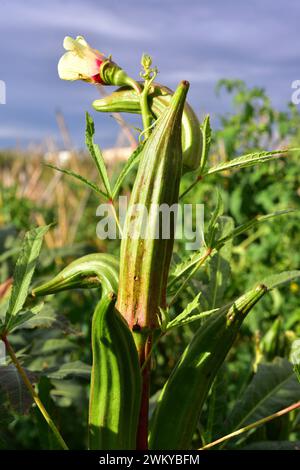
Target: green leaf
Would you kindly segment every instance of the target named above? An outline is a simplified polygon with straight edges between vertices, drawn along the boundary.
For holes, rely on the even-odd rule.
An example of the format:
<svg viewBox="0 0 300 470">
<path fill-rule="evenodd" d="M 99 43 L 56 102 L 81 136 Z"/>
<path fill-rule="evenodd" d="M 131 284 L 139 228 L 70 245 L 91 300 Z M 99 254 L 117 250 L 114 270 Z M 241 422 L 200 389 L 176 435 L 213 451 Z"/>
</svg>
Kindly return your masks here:
<svg viewBox="0 0 300 470">
<path fill-rule="evenodd" d="M 206 251 L 206 247 L 202 247 L 200 250 L 195 253 L 194 253 L 187 259 L 185 259 L 181 261 L 174 265 L 172 269 L 171 274 L 172 279 L 170 283 L 170 284 L 174 284 L 175 280 L 177 281 L 181 276 L 187 272 L 202 258 Z"/>
<path fill-rule="evenodd" d="M 190 305 L 194 302 L 190 302 L 192 303 L 189 303 L 186 309 L 167 325 L 166 330 L 167 331 L 175 327 L 180 327 L 193 322 L 207 317 L 218 312 L 220 309 L 218 308 L 205 311 L 192 315 L 191 316 L 191 311 L 194 310 L 200 306 L 200 304 L 194 305 L 192 310 Z"/>
<path fill-rule="evenodd" d="M 69 351 L 78 347 L 73 342 L 66 338 L 53 338 L 45 340 L 37 341 L 34 346 L 32 350 L 32 355 L 36 355 L 39 356 L 44 355 L 48 355 L 54 353 L 56 354 L 60 351 Z"/>
<path fill-rule="evenodd" d="M 160 314 L 158 316 L 158 321 L 161 331 L 164 332 L 166 331 L 168 323 L 170 322 L 169 307 L 165 308 L 165 309 L 160 307 L 159 310 Z"/>
<path fill-rule="evenodd" d="M 203 293 L 207 303 L 207 307 L 213 309 L 220 304 L 220 302 L 223 298 L 225 291 L 231 280 L 231 271 L 230 264 L 232 252 L 232 239 L 231 242 L 227 243 L 220 249 L 219 249 L 215 255 L 209 259 L 207 268 L 208 276 L 208 283 L 205 287 Z M 218 229 L 217 237 L 225 237 L 233 231 L 234 225 L 233 219 L 230 217 L 220 216 L 217 221 Z"/>
<path fill-rule="evenodd" d="M 168 289 L 171 289 L 175 283 L 179 281 L 183 276 L 191 272 L 192 268 L 194 268 L 205 255 L 207 251 L 207 247 L 202 247 L 201 249 L 192 255 L 190 257 L 175 265 L 170 275 L 170 280 L 168 285 Z M 215 255 L 216 251 L 215 250 L 211 253 L 211 257 Z M 208 260 L 202 265 L 202 267 L 206 266 Z"/>
<path fill-rule="evenodd" d="M 23 318 L 23 315 L 20 315 L 23 321 L 19 324 L 13 329 L 17 329 L 21 328 L 23 329 L 44 328 L 55 327 L 65 332 L 68 328 L 67 321 L 64 317 L 59 318 L 50 305 L 45 304 L 40 312 L 37 312 L 27 318 Z M 33 308 L 30 312 L 31 313 L 33 312 Z"/>
<path fill-rule="evenodd" d="M 127 161 L 119 175 L 113 189 L 112 198 L 114 200 L 118 194 L 120 190 L 124 180 L 133 167 L 139 162 L 142 150 L 144 146 L 144 142 L 143 142 L 136 148 Z"/>
<path fill-rule="evenodd" d="M 215 242 L 209 255 L 201 266 L 202 268 L 206 266 L 218 252 L 227 242 L 262 223 L 272 218 L 290 213 L 295 211 L 291 209 L 279 211 L 265 215 L 260 215 L 241 225 L 235 228 Z M 198 270 L 197 265 L 205 255 L 207 251 L 207 247 L 202 247 L 197 253 L 193 254 L 190 258 L 175 266 L 175 267 L 171 273 L 171 278 L 168 285 L 169 291 L 173 286 L 182 276 L 187 275 L 186 281 L 193 277 Z M 212 217 L 210 240 L 216 239 L 217 224 L 216 223 L 217 217 L 221 210 L 221 206 L 218 204 L 216 209 Z"/>
<path fill-rule="evenodd" d="M 63 365 L 56 370 L 51 372 L 46 373 L 48 378 L 55 379 L 59 380 L 72 377 L 80 377 L 88 379 L 90 378 L 91 370 L 91 366 L 84 363 L 80 361 L 75 361 Z"/>
<path fill-rule="evenodd" d="M 87 111 L 86 116 L 86 144 L 89 151 L 95 163 L 102 181 L 107 193 L 110 198 L 112 197 L 110 184 L 103 156 L 99 146 L 94 143 L 94 136 L 95 132 L 94 121 Z"/>
<path fill-rule="evenodd" d="M 202 174 L 205 167 L 207 161 L 211 143 L 211 134 L 210 117 L 208 114 L 204 119 L 204 120 L 200 128 L 201 128 L 202 136 L 203 140 L 202 141 L 202 151 L 200 163 L 200 175 Z"/>
<path fill-rule="evenodd" d="M 46 166 L 61 172 L 78 180 L 82 183 L 83 183 L 98 194 L 99 194 L 105 198 L 105 199 L 109 199 L 109 195 L 104 192 L 98 188 L 98 186 L 89 180 L 76 173 L 71 170 L 63 169 L 54 165 L 50 164 L 46 164 Z"/>
<path fill-rule="evenodd" d="M 295 212 L 295 209 L 288 209 L 274 212 L 266 215 L 259 215 L 250 220 L 243 224 L 237 227 L 224 237 L 218 240 L 213 248 L 219 249 L 230 239 L 240 235 L 249 230 L 255 227 L 261 223 L 272 218 L 290 213 Z"/>
<path fill-rule="evenodd" d="M 11 317 L 15 316 L 22 308 L 27 297 L 29 288 L 41 247 L 44 235 L 46 234 L 50 227 L 50 225 L 42 227 L 35 228 L 26 233 L 16 265 L 13 277 L 14 280 L 12 290 L 6 315 L 5 326 L 9 327 L 9 324 Z"/>
<path fill-rule="evenodd" d="M 265 285 L 266 285 L 269 290 L 274 289 L 292 281 L 297 278 L 300 277 L 300 270 L 294 270 L 290 271 L 285 271 L 281 273 L 269 276 L 265 278 L 260 282 Z"/>
<path fill-rule="evenodd" d="M 215 239 L 218 228 L 217 222 L 220 216 L 222 216 L 224 211 L 224 207 L 220 192 L 218 190 L 217 195 L 217 204 L 215 209 L 212 215 L 208 225 L 206 238 L 207 240 L 207 246 L 212 247 L 214 244 Z"/>
<path fill-rule="evenodd" d="M 188 260 L 178 264 L 171 274 L 171 279 L 167 288 L 170 289 L 183 275 L 187 275 L 184 284 L 188 283 L 196 273 L 201 266 L 202 270 L 207 264 L 213 262 L 214 257 L 217 255 L 217 251 L 214 249 L 214 245 L 219 237 L 223 234 L 225 237 L 232 227 L 232 220 L 227 217 L 220 217 L 223 213 L 223 203 L 219 191 L 218 196 L 217 204 L 209 223 L 206 236 L 206 243 L 208 247 L 213 247 L 209 252 L 207 247 L 201 247 L 199 251 L 194 254 Z M 225 249 L 224 253 L 229 253 L 230 247 Z M 208 304 L 210 308 L 209 301 Z M 216 295 L 215 291 L 214 295 Z"/>
<path fill-rule="evenodd" d="M 9 321 L 9 326 L 6 331 L 8 332 L 6 333 L 10 333 L 14 331 L 22 326 L 24 327 L 24 323 L 25 324 L 41 311 L 44 305 L 45 304 L 41 303 L 34 307 L 30 310 L 23 312 L 19 312 L 17 316 L 12 317 L 10 323 Z"/>
<path fill-rule="evenodd" d="M 273 160 L 290 152 L 299 152 L 300 148 L 292 148 L 290 149 L 283 149 L 279 150 L 258 152 L 252 153 L 238 157 L 228 161 L 223 162 L 211 168 L 204 172 L 203 176 L 209 175 L 234 168 L 243 168 L 267 162 Z"/>
<path fill-rule="evenodd" d="M 0 263 L 2 263 L 8 259 L 13 256 L 19 251 L 19 247 L 17 246 L 5 251 L 4 253 L 0 255 Z"/>
<path fill-rule="evenodd" d="M 174 327 L 179 326 L 180 326 L 182 322 L 182 325 L 188 316 L 189 317 L 192 312 L 197 308 L 199 307 L 199 298 L 201 294 L 200 292 L 186 307 L 183 311 L 183 312 L 176 316 L 172 321 L 168 322 L 166 326 L 166 330 L 168 330 Z"/>
<path fill-rule="evenodd" d="M 55 386 L 51 391 L 51 397 L 58 407 L 69 407 L 72 405 L 78 407 L 79 410 L 86 398 L 84 389 L 81 384 L 77 383 L 73 380 L 61 380 L 51 379 L 51 383 Z"/>
<path fill-rule="evenodd" d="M 276 358 L 273 363 L 259 364 L 257 372 L 241 397 L 232 410 L 227 420 L 225 434 L 232 432 L 249 424 L 255 422 L 276 412 L 298 401 L 300 394 L 300 385 L 297 380 L 291 364 L 286 360 L 282 358 Z"/>
</svg>

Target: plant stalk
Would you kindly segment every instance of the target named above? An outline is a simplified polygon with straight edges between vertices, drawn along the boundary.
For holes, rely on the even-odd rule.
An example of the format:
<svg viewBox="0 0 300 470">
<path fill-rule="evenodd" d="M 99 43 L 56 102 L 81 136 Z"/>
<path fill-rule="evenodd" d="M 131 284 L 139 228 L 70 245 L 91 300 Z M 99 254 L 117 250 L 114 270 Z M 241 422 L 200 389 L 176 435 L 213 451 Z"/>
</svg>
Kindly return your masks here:
<svg viewBox="0 0 300 470">
<path fill-rule="evenodd" d="M 143 91 L 141 92 L 140 99 L 141 110 L 143 125 L 146 140 L 149 137 L 152 117 L 149 107 L 148 101 L 148 97 L 149 87 L 145 85 Z"/>
<path fill-rule="evenodd" d="M 36 405 L 40 411 L 53 433 L 59 444 L 63 450 L 69 450 L 64 440 L 53 421 L 49 415 L 34 388 L 29 379 L 25 371 L 18 360 L 15 353 L 6 336 L 1 338 L 5 345 L 7 351 L 12 361 L 20 375 L 28 391 L 32 397 Z"/>
<path fill-rule="evenodd" d="M 268 422 L 274 419 L 282 416 L 290 412 L 300 408 L 300 401 L 293 404 L 273 414 L 259 420 L 246 426 L 235 431 L 216 440 L 200 448 L 199 450 L 205 450 L 215 446 L 228 440 L 241 434 L 251 430 Z"/>
<path fill-rule="evenodd" d="M 122 239 L 123 233 L 118 216 L 116 212 L 116 208 L 115 207 L 114 202 L 111 198 L 109 201 L 109 202 L 114 218 L 121 237 Z"/>
<path fill-rule="evenodd" d="M 148 425 L 149 403 L 150 371 L 151 373 L 151 361 L 148 360 L 152 347 L 152 335 L 143 336 L 143 334 L 134 332 L 134 337 L 136 344 L 141 368 L 142 380 L 142 392 L 140 412 L 138 428 L 137 433 L 137 442 L 136 446 L 137 450 L 148 450 Z"/>
<path fill-rule="evenodd" d="M 185 191 L 180 195 L 179 200 L 183 199 L 203 178 L 202 176 L 198 176 L 193 183 L 192 182 Z"/>
</svg>

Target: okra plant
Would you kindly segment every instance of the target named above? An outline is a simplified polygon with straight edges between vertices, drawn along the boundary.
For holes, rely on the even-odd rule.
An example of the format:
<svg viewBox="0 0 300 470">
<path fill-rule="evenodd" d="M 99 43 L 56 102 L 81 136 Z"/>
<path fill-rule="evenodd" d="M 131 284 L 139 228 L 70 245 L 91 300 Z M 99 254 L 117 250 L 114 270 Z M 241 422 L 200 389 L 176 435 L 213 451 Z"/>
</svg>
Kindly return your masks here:
<svg viewBox="0 0 300 470">
<path fill-rule="evenodd" d="M 121 235 L 120 258 L 108 253 L 89 254 L 74 261 L 46 283 L 29 288 L 43 238 L 49 227 L 34 228 L 27 234 L 15 269 L 14 280 L 5 316 L 1 320 L 1 336 L 10 357 L 61 447 L 68 448 L 56 425 L 52 420 L 10 344 L 9 335 L 40 312 L 39 298 L 75 288 L 98 289 L 99 300 L 92 318 L 91 337 L 92 363 L 89 402 L 89 449 L 191 449 L 199 418 L 207 401 L 212 386 L 231 348 L 237 339 L 243 321 L 261 299 L 271 290 L 299 276 L 300 270 L 278 273 L 260 282 L 228 304 L 218 303 L 206 289 L 193 282 L 201 272 L 212 272 L 218 276 L 218 262 L 234 238 L 271 218 L 288 214 L 290 210 L 261 215 L 237 227 L 230 218 L 224 216 L 220 198 L 202 237 L 202 243 L 191 253 L 178 253 L 176 238 L 176 211 L 170 212 L 168 237 L 161 226 L 161 206 L 171 208 L 188 201 L 187 194 L 211 174 L 266 163 L 296 149 L 283 149 L 252 153 L 212 166 L 208 157 L 212 137 L 209 116 L 201 123 L 186 100 L 190 84 L 183 79 L 174 91 L 156 82 L 157 71 L 149 56 L 143 55 L 141 77 L 136 81 L 109 58 L 89 46 L 83 37 L 67 38 L 63 44 L 67 51 L 59 61 L 58 71 L 61 78 L 67 80 L 82 80 L 95 84 L 120 87 L 108 95 L 93 102 L 94 111 L 108 113 L 119 112 L 141 114 L 143 127 L 140 131 L 139 143 L 112 186 L 100 148 L 94 143 L 94 122 L 87 113 L 86 144 L 99 172 L 101 184 L 97 184 L 70 170 L 56 168 L 84 183 L 110 206 L 115 217 L 117 200 L 127 176 L 136 172 L 123 228 L 117 220 Z M 154 409 L 149 420 L 149 408 L 151 373 L 155 351 L 163 337 L 188 327 L 194 335 L 174 366 L 156 399 Z M 179 301 L 185 291 L 193 298 L 183 306 Z M 191 184 L 185 183 L 186 174 Z"/>
</svg>

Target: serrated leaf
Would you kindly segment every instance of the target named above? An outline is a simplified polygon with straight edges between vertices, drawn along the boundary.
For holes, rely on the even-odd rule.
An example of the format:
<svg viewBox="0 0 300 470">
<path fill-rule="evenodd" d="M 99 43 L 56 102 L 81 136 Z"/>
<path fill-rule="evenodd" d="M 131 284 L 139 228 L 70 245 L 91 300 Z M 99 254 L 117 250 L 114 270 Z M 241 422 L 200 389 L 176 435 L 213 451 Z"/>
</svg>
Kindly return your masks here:
<svg viewBox="0 0 300 470">
<path fill-rule="evenodd" d="M 61 172 L 69 176 L 71 176 L 79 181 L 84 184 L 98 194 L 102 195 L 105 199 L 109 199 L 109 195 L 104 192 L 100 189 L 99 190 L 98 186 L 89 180 L 71 170 L 64 169 L 56 166 L 52 164 L 46 164 L 46 166 Z"/>
<path fill-rule="evenodd" d="M 55 327 L 65 331 L 66 327 L 67 319 L 60 319 L 55 312 L 49 305 L 45 305 L 42 310 L 42 311 L 37 314 L 32 315 L 31 318 L 29 318 L 20 325 L 18 327 L 26 329 L 40 328 L 44 328 Z"/>
<path fill-rule="evenodd" d="M 24 327 L 24 323 L 25 324 L 42 310 L 44 305 L 45 304 L 41 303 L 32 308 L 31 310 L 25 311 L 24 312 L 20 311 L 18 315 L 11 318 L 11 320 L 7 329 L 7 333 L 10 333 L 21 327 L 21 326 Z"/>
<path fill-rule="evenodd" d="M 12 290 L 6 315 L 5 326 L 9 327 L 9 324 L 11 317 L 15 316 L 22 308 L 27 297 L 29 288 L 38 258 L 42 244 L 43 238 L 49 229 L 50 225 L 43 227 L 35 228 L 26 233 L 21 249 L 21 252 L 17 261 L 13 277 L 13 283 Z"/>
<path fill-rule="evenodd" d="M 32 350 L 32 355 L 47 355 L 53 353 L 57 353 L 60 351 L 68 351 L 76 348 L 76 344 L 75 344 L 68 339 L 66 338 L 53 338 L 45 340 L 37 341 L 36 342 Z"/>
<path fill-rule="evenodd" d="M 186 259 L 179 263 L 175 265 L 170 275 L 170 280 L 168 285 L 168 289 L 171 289 L 173 285 L 181 279 L 185 275 L 191 272 L 192 270 L 199 262 L 205 255 L 207 248 L 203 246 L 199 251 L 195 253 L 187 259 Z M 217 251 L 213 251 L 210 256 L 214 256 Z M 208 263 L 206 262 L 203 266 L 204 266 Z"/>
<path fill-rule="evenodd" d="M 106 168 L 103 156 L 99 146 L 94 143 L 94 136 L 95 132 L 94 121 L 87 111 L 86 116 L 86 144 L 89 151 L 95 163 L 104 186 L 109 197 L 112 197 L 110 184 Z"/>
<path fill-rule="evenodd" d="M 300 149 L 296 148 L 290 149 L 285 149 L 270 151 L 256 152 L 244 155 L 233 159 L 228 161 L 223 162 L 211 168 L 204 172 L 203 176 L 209 175 L 227 170 L 234 168 L 243 168 L 267 162 L 272 160 L 277 159 L 286 154 L 290 152 L 299 152 Z"/>
<path fill-rule="evenodd" d="M 168 289 L 171 289 L 174 284 L 185 274 L 188 274 L 183 284 L 180 289 L 189 282 L 196 273 L 201 265 L 202 269 L 224 245 L 235 237 L 242 234 L 248 230 L 271 218 L 287 214 L 295 211 L 292 209 L 278 211 L 265 215 L 257 216 L 249 221 L 237 227 L 231 231 L 225 236 L 218 240 L 214 241 L 214 245 L 210 247 L 209 252 L 207 248 L 201 248 L 201 250 L 192 256 L 191 259 L 186 262 L 181 263 L 175 276 L 176 268 L 171 275 L 171 279 L 168 285 Z M 217 229 L 216 222 L 214 222 L 214 235 Z M 209 237 L 213 241 L 215 235 Z M 200 262 L 203 257 L 204 263 Z M 213 215 L 213 219 L 215 219 L 215 215 Z M 216 210 L 214 214 L 217 214 Z"/>
<path fill-rule="evenodd" d="M 213 212 L 207 228 L 207 233 L 205 236 L 207 240 L 207 246 L 211 247 L 215 244 L 214 243 L 216 237 L 216 233 L 218 229 L 217 224 L 217 220 L 218 220 L 220 216 L 222 216 L 224 211 L 224 207 L 220 192 L 218 190 L 217 195 L 217 204 Z"/>
<path fill-rule="evenodd" d="M 296 211 L 293 209 L 289 209 L 285 210 L 281 210 L 269 214 L 263 215 L 259 215 L 232 230 L 228 235 L 218 240 L 213 248 L 219 249 L 229 240 L 246 232 L 247 231 L 268 220 L 275 217 L 291 213 Z"/>
<path fill-rule="evenodd" d="M 65 364 L 64 364 L 58 369 L 54 371 L 46 373 L 47 377 L 53 379 L 61 380 L 67 377 L 80 377 L 88 379 L 90 378 L 91 370 L 91 366 L 84 363 L 80 361 L 77 361 Z"/>
<path fill-rule="evenodd" d="M 203 247 L 197 252 L 192 254 L 188 259 L 184 259 L 179 262 L 172 267 L 171 276 L 174 278 L 179 278 L 191 268 L 195 265 L 204 254 L 206 250 L 207 249 Z M 173 281 L 172 279 L 172 283 L 173 285 Z"/>
<path fill-rule="evenodd" d="M 274 289 L 292 281 L 295 279 L 300 277 L 300 270 L 294 270 L 290 271 L 285 271 L 281 273 L 269 276 L 265 278 L 261 281 L 261 283 L 267 286 L 269 290 Z"/>
<path fill-rule="evenodd" d="M 208 277 L 208 282 L 203 292 L 208 308 L 212 309 L 219 305 L 221 300 L 222 300 L 226 289 L 230 282 L 231 278 L 231 271 L 230 264 L 232 252 L 232 240 L 227 243 L 220 249 L 217 252 L 213 257 L 209 259 L 207 267 Z M 217 238 L 226 236 L 233 231 L 234 227 L 233 218 L 222 216 L 217 219 L 218 233 L 216 233 Z"/>
<path fill-rule="evenodd" d="M 124 180 L 133 167 L 139 162 L 140 158 L 141 152 L 144 146 L 144 143 L 141 143 L 134 151 L 129 158 L 120 173 L 114 186 L 112 195 L 112 199 L 114 200 L 118 194 L 120 190 Z"/>
<path fill-rule="evenodd" d="M 183 312 L 178 315 L 171 321 L 166 325 L 166 330 L 168 330 L 172 328 L 180 325 L 186 318 L 190 316 L 190 315 L 195 309 L 199 307 L 199 298 L 201 294 L 200 292 L 186 307 L 183 311 Z"/>
<path fill-rule="evenodd" d="M 67 380 L 69 379 L 61 380 L 51 379 L 51 383 L 54 385 L 54 389 L 52 389 L 50 394 L 52 398 L 59 407 L 69 407 L 74 404 L 79 407 L 82 407 L 82 403 L 86 402 L 85 394 L 82 385 L 73 380 Z"/>
<path fill-rule="evenodd" d="M 250 424 L 270 415 L 298 401 L 300 394 L 300 385 L 297 380 L 292 366 L 287 360 L 280 358 L 276 358 L 273 363 L 259 364 L 257 372 L 243 394 L 235 405 L 226 421 L 226 434 Z"/>
<path fill-rule="evenodd" d="M 175 327 L 180 327 L 207 317 L 218 312 L 220 308 L 215 308 L 217 309 L 213 309 L 201 312 L 193 315 L 189 314 L 180 314 L 166 326 L 166 332 Z M 193 309 L 194 310 L 200 306 L 199 302 Z M 182 317 L 180 316 L 183 315 Z"/>
</svg>

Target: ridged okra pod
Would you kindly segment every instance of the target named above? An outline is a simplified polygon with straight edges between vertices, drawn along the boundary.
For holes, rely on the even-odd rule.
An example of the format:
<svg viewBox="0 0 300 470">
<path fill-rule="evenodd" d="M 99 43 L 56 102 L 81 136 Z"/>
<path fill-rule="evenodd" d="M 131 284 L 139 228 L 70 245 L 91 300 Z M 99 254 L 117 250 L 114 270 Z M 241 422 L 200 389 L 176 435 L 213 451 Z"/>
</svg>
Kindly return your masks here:
<svg viewBox="0 0 300 470">
<path fill-rule="evenodd" d="M 182 138 L 183 160 L 183 173 L 198 169 L 200 163 L 202 148 L 202 135 L 200 127 L 200 123 L 195 113 L 190 105 L 186 101 L 182 115 Z M 97 111 L 104 112 L 124 112 L 137 114 L 141 114 L 141 107 L 138 93 L 133 88 L 127 87 L 122 87 L 106 97 L 94 101 L 93 106 Z M 173 91 L 166 87 L 157 83 L 152 83 L 148 97 L 149 107 L 155 119 L 159 118 L 169 105 L 173 95 Z M 143 88 L 142 82 L 139 87 Z"/>
<path fill-rule="evenodd" d="M 39 296 L 43 296 L 71 289 L 80 288 L 97 288 L 101 287 L 103 295 L 108 292 L 112 291 L 117 293 L 118 287 L 118 278 L 119 264 L 117 259 L 112 255 L 104 253 L 94 253 L 83 256 L 72 262 L 67 266 L 52 279 L 42 284 L 35 287 L 32 291 L 31 295 L 34 297 Z"/>
<path fill-rule="evenodd" d="M 228 352 L 236 338 L 243 320 L 253 307 L 262 297 L 268 289 L 263 285 L 259 285 L 256 289 L 251 290 L 236 301 L 229 307 L 223 307 L 216 315 L 209 317 L 196 333 L 192 341 L 185 350 L 181 358 L 173 370 L 160 395 L 152 420 L 150 430 L 150 449 L 189 449 L 205 399 L 206 399 L 211 385 Z"/>
<path fill-rule="evenodd" d="M 166 237 L 161 233 L 159 208 L 163 205 L 169 208 L 178 202 L 179 187 L 182 169 L 181 121 L 186 96 L 189 86 L 188 82 L 183 81 L 179 85 L 168 106 L 158 120 L 150 136 L 144 146 L 126 217 L 121 245 L 120 272 L 118 299 L 118 309 L 126 319 L 130 327 L 134 329 L 153 329 L 157 327 L 157 315 L 160 307 L 164 302 L 168 273 L 173 247 L 175 231 L 175 221 L 168 223 L 169 232 Z"/>
<path fill-rule="evenodd" d="M 132 335 L 124 319 L 115 308 L 116 295 L 110 292 L 99 302 L 94 313 L 92 325 L 92 345 L 93 361 L 91 379 L 89 414 L 89 448 L 95 450 L 111 450 L 115 449 L 128 450 L 135 449 L 141 397 L 141 376 L 137 352 Z"/>
</svg>

